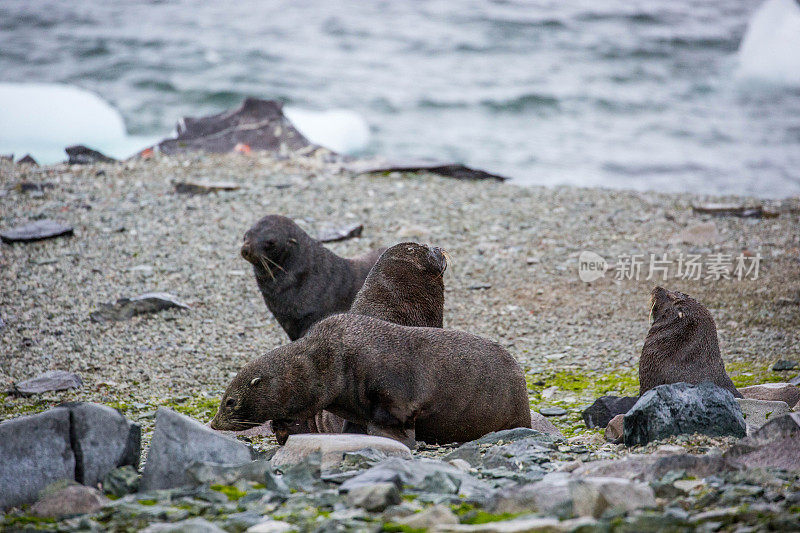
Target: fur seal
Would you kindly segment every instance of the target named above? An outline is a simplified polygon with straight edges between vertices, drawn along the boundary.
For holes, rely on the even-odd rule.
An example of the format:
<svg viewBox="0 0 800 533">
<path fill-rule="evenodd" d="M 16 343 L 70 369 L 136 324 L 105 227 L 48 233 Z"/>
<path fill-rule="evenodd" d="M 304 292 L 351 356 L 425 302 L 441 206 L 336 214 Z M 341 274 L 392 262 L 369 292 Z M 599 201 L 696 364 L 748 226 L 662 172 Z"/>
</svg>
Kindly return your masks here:
<svg viewBox="0 0 800 533">
<path fill-rule="evenodd" d="M 267 306 L 292 341 L 303 336 L 310 326 L 327 316 L 347 311 L 351 306 L 368 273 L 384 249 L 374 250 L 357 258 L 347 259 L 338 256 L 311 237 L 289 218 L 277 215 L 269 215 L 262 218 L 246 232 L 241 250 L 242 257 L 253 265 L 256 281 Z"/>
<path fill-rule="evenodd" d="M 308 418 L 324 410 L 368 428 L 368 433 L 390 437 L 413 444 L 415 438 L 431 443 L 463 442 L 475 439 L 492 431 L 531 426 L 527 389 L 522 369 L 513 357 L 497 343 L 461 331 L 401 326 L 370 317 L 341 313 L 318 322 L 302 339 L 278 348 L 244 365 L 227 389 L 210 427 L 223 430 L 238 430 L 272 420 L 277 432 L 288 421 Z"/>
<path fill-rule="evenodd" d="M 349 312 L 377 318 L 400 325 L 420 327 L 443 327 L 444 293 L 443 274 L 447 267 L 447 259 L 443 249 L 404 241 L 385 250 L 370 271 Z"/>
<path fill-rule="evenodd" d="M 683 382 L 694 384 L 709 381 L 733 393 L 735 397 L 742 397 L 726 372 L 719 348 L 715 323 L 709 311 L 701 304 L 686 294 L 656 286 L 651 293 L 650 304 L 651 327 L 643 345 L 639 367 L 640 395 L 659 385 Z"/>
</svg>

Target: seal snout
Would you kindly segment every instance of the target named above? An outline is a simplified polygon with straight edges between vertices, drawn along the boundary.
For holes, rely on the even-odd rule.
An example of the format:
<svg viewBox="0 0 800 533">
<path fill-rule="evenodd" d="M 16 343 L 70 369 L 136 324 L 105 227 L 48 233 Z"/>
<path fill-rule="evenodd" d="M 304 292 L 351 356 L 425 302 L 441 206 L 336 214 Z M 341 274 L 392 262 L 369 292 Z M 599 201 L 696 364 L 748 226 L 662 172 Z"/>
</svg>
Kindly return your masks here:
<svg viewBox="0 0 800 533">
<path fill-rule="evenodd" d="M 245 237 L 243 244 L 240 251 L 242 257 L 249 262 L 253 262 L 253 255 L 252 244 L 249 238 Z"/>
<path fill-rule="evenodd" d="M 434 264 L 438 265 L 442 273 L 446 270 L 448 262 L 447 258 L 447 254 L 442 248 L 438 247 L 431 247 L 427 246 L 429 255 L 432 259 Z"/>
</svg>

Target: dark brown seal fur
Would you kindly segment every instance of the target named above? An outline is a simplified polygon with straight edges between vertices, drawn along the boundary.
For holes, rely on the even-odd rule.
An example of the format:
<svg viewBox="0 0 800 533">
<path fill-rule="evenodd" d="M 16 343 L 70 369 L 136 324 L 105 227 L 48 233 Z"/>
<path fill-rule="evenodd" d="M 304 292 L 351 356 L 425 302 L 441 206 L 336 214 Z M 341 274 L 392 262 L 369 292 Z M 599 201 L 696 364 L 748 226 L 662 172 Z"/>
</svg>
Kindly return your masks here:
<svg viewBox="0 0 800 533">
<path fill-rule="evenodd" d="M 246 232 L 241 250 L 242 257 L 252 264 L 258 286 L 267 306 L 292 341 L 303 336 L 310 326 L 329 315 L 346 311 L 350 308 L 368 273 L 384 249 L 375 250 L 357 258 L 347 259 L 338 256 L 307 234 L 289 218 L 277 215 L 270 215 L 262 218 Z"/>
<path fill-rule="evenodd" d="M 684 293 L 669 291 L 661 287 L 655 287 L 651 294 L 651 326 L 643 346 L 639 367 L 640 395 L 659 385 L 681 382 L 696 384 L 709 381 L 731 392 L 737 397 L 742 397 L 725 371 L 724 364 L 719 350 L 717 332 L 714 320 L 707 309 L 701 304 Z"/>
<path fill-rule="evenodd" d="M 390 247 L 382 254 L 370 271 L 350 310 L 351 313 L 374 317 L 400 325 L 422 327 L 443 327 L 444 291 L 443 275 L 448 264 L 443 249 L 410 242 L 404 242 Z"/>
<path fill-rule="evenodd" d="M 489 432 L 518 427 L 531 427 L 526 383 L 521 368 L 511 355 L 497 343 L 460 331 L 402 326 L 369 317 L 352 314 L 342 314 L 326 318 L 314 326 L 302 339 L 276 349 L 244 366 L 227 388 L 211 426 L 216 429 L 237 430 L 272 420 L 276 431 L 286 421 L 309 418 L 323 409 L 368 428 L 371 434 L 390 436 L 412 444 L 415 437 L 430 443 L 462 442 L 475 439 Z"/>
</svg>

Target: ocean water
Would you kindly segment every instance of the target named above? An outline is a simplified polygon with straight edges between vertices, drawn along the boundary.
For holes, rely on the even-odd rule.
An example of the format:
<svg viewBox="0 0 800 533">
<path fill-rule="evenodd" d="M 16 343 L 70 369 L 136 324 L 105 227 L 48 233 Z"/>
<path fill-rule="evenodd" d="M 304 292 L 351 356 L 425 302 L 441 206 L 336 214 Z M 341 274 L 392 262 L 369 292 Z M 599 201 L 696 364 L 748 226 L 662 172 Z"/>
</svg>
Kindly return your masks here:
<svg viewBox="0 0 800 533">
<path fill-rule="evenodd" d="M 760 4 L 751 0 L 594 1 L 516 0 L 347 1 L 303 0 L 212 2 L 197 0 L 152 1 L 134 0 L 3 0 L 0 4 L 0 83 L 60 83 L 92 91 L 120 112 L 128 135 L 145 138 L 169 135 L 180 116 L 212 113 L 237 105 L 246 96 L 280 99 L 349 152 L 458 160 L 506 175 L 521 183 L 617 187 L 648 190 L 754 194 L 765 198 L 800 194 L 800 83 L 789 73 L 800 57 L 792 21 L 800 21 L 800 8 L 794 0 L 773 0 L 768 16 L 756 17 Z M 0 153 L 17 128 L 9 120 L 0 126 Z M 739 51 L 750 21 L 761 24 L 745 50 Z"/>
</svg>

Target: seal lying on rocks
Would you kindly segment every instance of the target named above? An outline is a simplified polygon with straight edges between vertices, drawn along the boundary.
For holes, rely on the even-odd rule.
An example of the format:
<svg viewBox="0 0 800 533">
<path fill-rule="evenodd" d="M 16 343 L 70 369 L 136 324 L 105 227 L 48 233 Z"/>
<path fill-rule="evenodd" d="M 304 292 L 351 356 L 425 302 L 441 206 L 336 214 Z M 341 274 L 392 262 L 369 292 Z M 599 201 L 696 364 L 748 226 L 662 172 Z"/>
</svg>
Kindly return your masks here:
<svg viewBox="0 0 800 533">
<path fill-rule="evenodd" d="M 244 365 L 227 389 L 210 427 L 223 430 L 239 430 L 271 420 L 276 428 L 288 421 L 308 418 L 324 410 L 368 428 L 370 434 L 388 436 L 413 445 L 415 437 L 430 443 L 462 442 L 476 439 L 489 432 L 531 425 L 526 383 L 520 366 L 510 354 L 496 343 L 461 331 L 401 326 L 370 317 L 351 314 L 340 314 L 325 319 L 314 326 L 302 339 L 276 349 Z"/>
<path fill-rule="evenodd" d="M 443 327 L 444 291 L 443 274 L 447 267 L 447 259 L 445 253 L 441 248 L 428 246 L 410 242 L 404 242 L 390 247 L 382 254 L 370 271 L 350 310 L 351 313 L 374 317 L 400 325 L 420 327 Z"/>
<path fill-rule="evenodd" d="M 336 255 L 307 234 L 289 218 L 277 215 L 269 215 L 262 218 L 246 232 L 241 250 L 242 257 L 252 264 L 257 283 L 267 306 L 292 341 L 303 336 L 310 326 L 329 315 L 346 311 L 350 308 L 368 273 L 384 249 L 374 250 L 357 258 L 346 259 Z"/>
<path fill-rule="evenodd" d="M 639 369 L 640 395 L 659 385 L 683 382 L 694 384 L 709 381 L 733 393 L 735 397 L 742 397 L 726 372 L 719 348 L 716 327 L 713 318 L 704 306 L 684 293 L 669 291 L 661 287 L 655 287 L 651 293 L 650 304 L 651 327 L 643 345 Z"/>
</svg>

